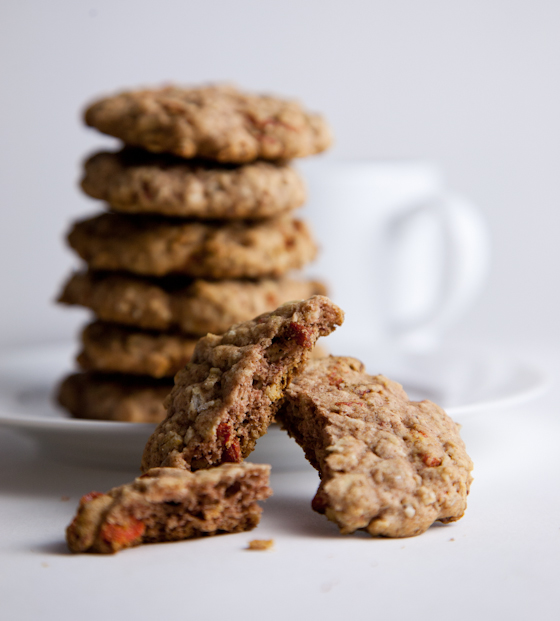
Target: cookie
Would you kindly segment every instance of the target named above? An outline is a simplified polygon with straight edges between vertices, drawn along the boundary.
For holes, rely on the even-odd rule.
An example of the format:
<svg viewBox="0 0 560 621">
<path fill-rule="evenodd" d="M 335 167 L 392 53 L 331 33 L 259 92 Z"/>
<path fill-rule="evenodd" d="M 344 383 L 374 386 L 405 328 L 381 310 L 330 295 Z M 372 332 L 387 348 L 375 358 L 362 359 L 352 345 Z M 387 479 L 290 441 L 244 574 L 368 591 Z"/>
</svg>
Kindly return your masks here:
<svg viewBox="0 0 560 621">
<path fill-rule="evenodd" d="M 149 376 L 154 378 L 173 377 L 191 358 L 197 341 L 196 337 L 186 337 L 182 335 L 143 331 L 110 323 L 98 321 L 87 325 L 82 334 L 82 349 L 77 358 L 78 363 L 84 370 L 108 373 L 120 373 Z"/>
<path fill-rule="evenodd" d="M 82 348 L 77 357 L 77 361 L 81 368 L 87 371 L 143 375 L 155 378 L 172 377 L 182 369 L 191 359 L 198 339 L 174 333 L 162 333 L 137 329 L 106 322 L 97 321 L 86 326 L 82 333 Z M 328 354 L 322 347 L 316 345 L 310 357 L 323 357 Z"/>
<path fill-rule="evenodd" d="M 329 128 L 321 116 L 307 112 L 297 102 L 269 96 L 244 93 L 231 86 L 211 85 L 198 88 L 185 88 L 177 86 L 126 92 L 102 99 L 89 106 L 85 112 L 85 123 L 126 143 L 157 153 L 171 153 L 185 158 L 202 157 L 224 162 L 244 163 L 259 159 L 271 160 L 288 159 L 316 154 L 328 148 L 332 141 Z"/>
<path fill-rule="evenodd" d="M 287 217 L 258 221 L 230 222 L 215 224 L 197 221 L 185 222 L 146 216 L 130 216 L 104 212 L 99 216 L 76 223 L 68 236 L 69 245 L 95 270 L 122 270 L 149 276 L 162 276 L 170 274 L 181 274 L 193 277 L 216 279 L 278 277 L 293 269 L 299 269 L 314 258 L 317 250 L 308 228 L 303 222 Z"/>
<path fill-rule="evenodd" d="M 287 303 L 271 313 L 262 315 L 253 320 L 235 325 L 222 336 L 209 335 L 199 340 L 191 361 L 175 378 L 175 386 L 166 401 L 167 417 L 156 429 L 146 445 L 142 461 L 142 470 L 146 471 L 153 467 L 168 466 L 195 470 L 211 467 L 224 462 L 238 462 L 252 451 L 257 439 L 265 433 L 283 399 L 285 386 L 307 360 L 317 339 L 330 333 L 343 321 L 343 312 L 325 296 L 314 296 L 307 301 Z"/>
<path fill-rule="evenodd" d="M 240 464 L 225 464 L 220 467 L 194 473 L 173 468 L 155 468 L 130 483 L 113 489 L 106 493 L 92 492 L 82 497 L 76 516 L 68 527 L 66 533 L 68 547 L 73 552 L 114 553 L 126 548 L 146 543 L 182 540 L 197 537 L 251 530 L 259 523 L 261 510 L 257 502 L 267 499 L 273 492 L 268 485 L 270 466 L 244 463 Z"/>
<path fill-rule="evenodd" d="M 241 219 L 273 217 L 299 207 L 304 203 L 306 196 L 303 180 L 296 170 L 287 164 L 260 161 L 242 166 L 223 165 L 200 160 L 189 161 L 172 156 L 158 155 L 135 149 L 125 149 L 119 153 L 103 152 L 95 154 L 85 162 L 85 174 L 81 183 L 83 190 L 92 197 L 108 202 L 115 211 L 130 213 L 149 213 L 177 217 L 205 219 Z"/>
<path fill-rule="evenodd" d="M 279 279 L 210 281 L 204 280 L 192 280 L 180 277 L 152 280 L 131 275 L 95 272 L 79 272 L 72 275 L 63 288 L 58 302 L 70 305 L 79 305 L 89 308 L 102 320 L 135 326 L 140 328 L 165 331 L 177 330 L 185 334 L 203 336 L 208 333 L 221 334 L 233 324 L 248 320 L 262 313 L 271 311 L 287 301 L 307 298 L 313 295 L 326 293 L 325 285 L 316 281 L 300 281 L 284 278 Z"/>
<path fill-rule="evenodd" d="M 403 537 L 421 534 L 436 520 L 446 523 L 458 520 L 463 516 L 471 481 L 472 464 L 459 433 L 459 426 L 451 420 L 441 408 L 429 401 L 411 402 L 401 386 L 381 375 L 371 376 L 365 373 L 363 365 L 354 358 L 329 357 L 309 362 L 305 370 L 287 388 L 284 406 L 277 415 L 277 419 L 304 449 L 307 458 L 320 473 L 321 482 L 312 504 L 314 509 L 336 523 L 343 534 L 363 528 L 372 535 Z"/>
<path fill-rule="evenodd" d="M 122 375 L 103 375 L 91 373 L 76 373 L 65 378 L 58 388 L 57 401 L 76 418 L 87 419 L 148 423 L 160 423 L 165 417 L 164 400 L 172 388 L 174 382 L 169 378 L 158 380 L 151 378 Z"/>
</svg>

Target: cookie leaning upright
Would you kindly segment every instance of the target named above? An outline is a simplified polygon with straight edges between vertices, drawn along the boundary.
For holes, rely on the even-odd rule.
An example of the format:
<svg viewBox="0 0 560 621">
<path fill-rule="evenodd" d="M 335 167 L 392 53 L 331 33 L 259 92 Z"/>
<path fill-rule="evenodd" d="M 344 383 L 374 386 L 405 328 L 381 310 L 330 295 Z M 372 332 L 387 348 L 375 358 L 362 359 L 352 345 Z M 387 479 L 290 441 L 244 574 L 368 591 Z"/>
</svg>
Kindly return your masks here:
<svg viewBox="0 0 560 621">
<path fill-rule="evenodd" d="M 260 316 L 253 320 L 235 325 L 222 336 L 209 335 L 198 342 L 192 360 L 175 378 L 175 386 L 166 401 L 167 417 L 157 428 L 146 445 L 142 462 L 143 471 L 160 466 L 170 466 L 194 470 L 210 467 L 225 462 L 238 462 L 252 451 L 257 439 L 264 434 L 282 402 L 286 385 L 306 362 L 317 339 L 330 333 L 343 321 L 343 312 L 325 296 L 314 296 L 308 300 L 284 304 L 275 311 Z"/>
<path fill-rule="evenodd" d="M 171 153 L 185 158 L 202 157 L 224 162 L 246 163 L 259 159 L 271 160 L 288 159 L 316 154 L 328 148 L 332 141 L 328 126 L 321 116 L 307 112 L 296 102 L 275 97 L 241 92 L 230 86 L 219 85 L 196 88 L 185 88 L 170 86 L 158 89 L 124 92 L 93 103 L 85 112 L 85 122 L 102 132 L 121 139 L 127 144 L 141 147 L 154 153 Z"/>
<path fill-rule="evenodd" d="M 277 418 L 302 447 L 309 461 L 320 472 L 321 483 L 311 506 L 338 525 L 342 533 L 350 533 L 358 529 L 365 529 L 372 535 L 402 537 L 422 534 L 434 521 L 451 522 L 463 517 L 471 481 L 472 464 L 459 433 L 459 427 L 440 407 L 429 401 L 414 402 L 409 400 L 401 386 L 381 375 L 371 376 L 365 373 L 363 364 L 354 358 L 329 357 L 309 362 L 305 370 L 286 390 L 286 401 Z"/>
</svg>

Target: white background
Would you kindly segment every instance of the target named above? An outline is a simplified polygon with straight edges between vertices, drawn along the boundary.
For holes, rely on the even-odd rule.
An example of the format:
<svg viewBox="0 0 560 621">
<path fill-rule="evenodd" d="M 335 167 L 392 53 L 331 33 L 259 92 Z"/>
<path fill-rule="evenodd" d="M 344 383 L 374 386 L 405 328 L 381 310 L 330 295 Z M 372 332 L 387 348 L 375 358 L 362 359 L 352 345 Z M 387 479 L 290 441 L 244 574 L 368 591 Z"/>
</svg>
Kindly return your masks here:
<svg viewBox="0 0 560 621">
<path fill-rule="evenodd" d="M 297 97 L 329 118 L 337 139 L 331 158 L 429 158 L 442 165 L 451 188 L 472 198 L 483 210 L 493 236 L 493 268 L 481 299 L 450 336 L 499 343 L 514 354 L 560 345 L 558 324 L 560 245 L 560 2 L 556 0 L 282 0 L 89 0 L 3 0 L 0 7 L 0 348 L 72 337 L 86 315 L 52 303 L 75 260 L 62 241 L 71 220 L 99 209 L 77 189 L 82 157 L 112 141 L 81 125 L 80 112 L 89 100 L 123 88 L 172 81 L 189 84 L 230 79 L 246 89 Z M 0 610 L 11 619 L 152 619 L 171 613 L 179 619 L 425 619 L 557 619 L 559 539 L 558 386 L 544 400 L 466 419 L 462 433 L 477 468 L 466 519 L 408 540 L 370 540 L 363 537 L 340 537 L 328 522 L 308 509 L 317 480 L 274 474 L 274 491 L 257 532 L 163 546 L 142 546 L 109 559 L 67 555 L 62 536 L 82 492 L 119 485 L 136 474 L 57 464 L 34 454 L 35 446 L 3 429 L 0 435 L 0 549 Z M 252 537 L 275 539 L 275 552 L 252 555 L 243 550 Z M 551 374 L 558 378 L 560 363 L 556 352 Z"/>
<path fill-rule="evenodd" d="M 560 177 L 560 4 L 554 0 L 472 0 L 468 2 L 396 0 L 371 1 L 283 0 L 132 1 L 21 0 L 2 3 L 0 10 L 0 216 L 0 346 L 70 337 L 85 317 L 78 312 L 54 306 L 52 301 L 75 260 L 63 245 L 63 235 L 72 219 L 98 209 L 76 189 L 81 158 L 110 140 L 80 125 L 80 112 L 87 101 L 117 89 L 173 81 L 187 84 L 228 79 L 249 90 L 269 91 L 302 99 L 308 107 L 324 112 L 334 128 L 337 143 L 330 157 L 421 157 L 436 160 L 444 169 L 450 186 L 472 198 L 483 210 L 491 228 L 494 246 L 492 274 L 479 303 L 455 330 L 456 335 L 502 341 L 560 341 L 557 325 L 560 211 L 558 205 Z"/>
</svg>

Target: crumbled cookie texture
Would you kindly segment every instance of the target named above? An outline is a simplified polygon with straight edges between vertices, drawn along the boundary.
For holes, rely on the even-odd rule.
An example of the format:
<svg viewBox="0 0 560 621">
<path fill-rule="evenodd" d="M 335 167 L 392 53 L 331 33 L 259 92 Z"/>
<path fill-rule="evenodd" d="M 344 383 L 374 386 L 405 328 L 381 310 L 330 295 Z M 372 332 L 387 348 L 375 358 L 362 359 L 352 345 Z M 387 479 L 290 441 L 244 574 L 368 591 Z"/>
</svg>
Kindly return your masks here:
<svg viewBox="0 0 560 621">
<path fill-rule="evenodd" d="M 67 529 L 66 536 L 69 549 L 73 552 L 115 553 L 125 548 L 147 543 L 181 540 L 224 533 L 234 533 L 253 529 L 259 523 L 261 511 L 257 501 L 264 500 L 273 493 L 268 485 L 270 465 L 243 464 L 225 464 L 219 467 L 194 473 L 174 468 L 154 468 L 131 483 L 115 488 L 106 493 L 92 492 L 82 497 L 76 516 Z"/>
<path fill-rule="evenodd" d="M 310 232 L 304 222 L 286 216 L 257 221 L 227 221 L 220 223 L 197 221 L 177 221 L 151 216 L 102 213 L 96 217 L 76 222 L 68 236 L 69 245 L 94 270 L 121 270 L 149 276 L 164 276 L 168 274 L 182 274 L 187 276 L 212 279 L 278 277 L 293 269 L 299 269 L 315 257 L 317 249 Z"/>
<path fill-rule="evenodd" d="M 306 194 L 303 180 L 297 171 L 286 163 L 281 163 L 259 161 L 242 166 L 235 166 L 200 160 L 190 161 L 167 155 L 156 155 L 137 149 L 125 149 L 119 152 L 100 152 L 90 157 L 85 163 L 81 187 L 89 196 L 108 202 L 113 210 L 128 213 L 151 213 L 169 216 L 208 219 L 229 219 L 273 217 L 299 207 L 305 202 Z"/>
<path fill-rule="evenodd" d="M 337 524 L 342 533 L 350 533 L 363 528 L 372 535 L 403 537 L 421 534 L 436 520 L 446 523 L 456 521 L 463 516 L 471 481 L 472 464 L 459 433 L 459 428 L 441 408 L 429 401 L 411 402 L 400 385 L 381 375 L 371 376 L 365 373 L 362 363 L 352 358 L 328 357 L 320 360 L 310 361 L 301 375 L 294 379 L 286 391 L 286 399 L 276 418 L 304 450 L 307 458 L 320 473 L 321 482 L 312 504 L 313 509 Z"/>
<path fill-rule="evenodd" d="M 109 373 L 121 373 L 137 375 L 145 375 L 156 378 L 172 377 L 190 361 L 198 338 L 180 335 L 140 330 L 111 323 L 96 321 L 86 326 L 82 333 L 82 349 L 77 358 L 78 364 L 85 370 Z"/>
<path fill-rule="evenodd" d="M 307 300 L 288 303 L 272 312 L 233 326 L 223 336 L 209 335 L 199 340 L 191 362 L 176 376 L 173 390 L 166 400 L 167 418 L 158 426 L 146 445 L 142 462 L 142 470 L 146 471 L 153 467 L 168 466 L 195 470 L 211 467 L 224 462 L 239 462 L 253 450 L 256 440 L 265 433 L 284 397 L 285 387 L 308 359 L 317 339 L 330 333 L 343 321 L 343 312 L 325 296 L 315 296 Z"/>
<path fill-rule="evenodd" d="M 165 419 L 165 410 L 163 403 L 173 386 L 172 378 L 158 380 L 148 377 L 137 377 L 129 375 L 108 375 L 86 372 L 72 374 L 64 379 L 58 388 L 56 398 L 59 404 L 71 413 L 73 417 L 82 419 L 107 420 L 126 422 L 158 423 Z"/>
<path fill-rule="evenodd" d="M 125 92 L 99 100 L 88 107 L 85 113 L 85 122 L 102 132 L 119 138 L 126 143 L 157 153 L 172 153 L 185 158 L 202 157 L 224 162 L 244 163 L 259 159 L 269 160 L 288 159 L 316 154 L 328 148 L 332 141 L 329 127 L 321 116 L 306 112 L 299 103 L 271 96 L 244 93 L 229 85 L 211 85 L 198 88 L 186 88 L 177 86 Z"/>
<path fill-rule="evenodd" d="M 289 279 L 233 280 L 212 281 L 179 277 L 160 279 L 152 279 L 121 273 L 99 272 L 77 272 L 72 275 L 64 285 L 58 301 L 63 304 L 83 306 L 92 310 L 99 319 L 154 330 L 177 330 L 186 335 L 205 336 L 208 332 L 220 334 L 226 331 L 231 325 L 245 321 L 263 313 L 272 311 L 280 305 L 291 300 L 305 299 L 317 294 L 326 295 L 326 287 L 318 281 Z"/>
<path fill-rule="evenodd" d="M 264 540 L 254 539 L 249 542 L 247 549 L 254 551 L 262 551 L 271 550 L 275 544 L 273 539 L 268 540 Z"/>
</svg>

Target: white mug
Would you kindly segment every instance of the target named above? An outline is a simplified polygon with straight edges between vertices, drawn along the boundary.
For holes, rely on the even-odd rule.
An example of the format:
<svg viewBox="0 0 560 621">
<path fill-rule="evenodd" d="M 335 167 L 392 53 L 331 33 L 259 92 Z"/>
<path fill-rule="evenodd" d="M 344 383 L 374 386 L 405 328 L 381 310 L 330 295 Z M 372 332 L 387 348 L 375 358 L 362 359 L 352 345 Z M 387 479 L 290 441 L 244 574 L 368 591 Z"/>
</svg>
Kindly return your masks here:
<svg viewBox="0 0 560 621">
<path fill-rule="evenodd" d="M 327 281 L 330 296 L 346 313 L 345 324 L 329 340 L 329 347 L 338 341 L 376 348 L 381 352 L 390 350 L 426 352 L 438 345 L 447 328 L 455 324 L 476 299 L 485 280 L 489 264 L 489 236 L 484 220 L 477 208 L 465 199 L 447 192 L 439 167 L 424 161 L 373 161 L 337 162 L 330 160 L 312 160 L 297 164 L 307 181 L 309 198 L 301 214 L 310 223 L 320 247 L 319 258 L 306 272 Z"/>
</svg>

